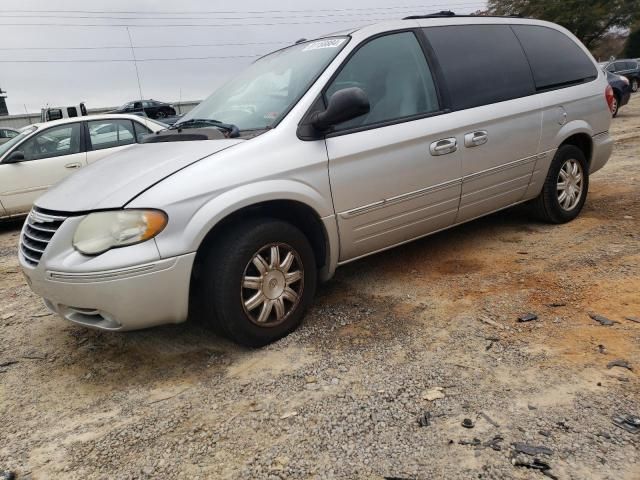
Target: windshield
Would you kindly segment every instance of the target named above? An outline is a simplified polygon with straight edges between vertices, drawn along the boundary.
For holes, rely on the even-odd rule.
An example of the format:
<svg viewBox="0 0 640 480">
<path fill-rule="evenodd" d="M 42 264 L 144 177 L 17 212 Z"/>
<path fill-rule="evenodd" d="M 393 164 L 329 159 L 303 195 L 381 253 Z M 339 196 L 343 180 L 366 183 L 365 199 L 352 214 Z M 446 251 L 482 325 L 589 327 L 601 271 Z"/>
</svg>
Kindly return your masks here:
<svg viewBox="0 0 640 480">
<path fill-rule="evenodd" d="M 269 128 L 277 123 L 300 99 L 311 85 L 347 43 L 347 37 L 331 37 L 323 40 L 301 43 L 273 53 L 256 61 L 238 76 L 219 88 L 209 97 L 186 115 L 180 123 L 193 119 L 201 119 L 216 120 L 226 124 L 236 125 L 240 130 L 253 130 Z"/>
<path fill-rule="evenodd" d="M 7 152 L 15 145 L 19 143 L 37 129 L 34 125 L 33 127 L 22 130 L 20 134 L 5 143 L 0 145 L 0 158 Z"/>
</svg>

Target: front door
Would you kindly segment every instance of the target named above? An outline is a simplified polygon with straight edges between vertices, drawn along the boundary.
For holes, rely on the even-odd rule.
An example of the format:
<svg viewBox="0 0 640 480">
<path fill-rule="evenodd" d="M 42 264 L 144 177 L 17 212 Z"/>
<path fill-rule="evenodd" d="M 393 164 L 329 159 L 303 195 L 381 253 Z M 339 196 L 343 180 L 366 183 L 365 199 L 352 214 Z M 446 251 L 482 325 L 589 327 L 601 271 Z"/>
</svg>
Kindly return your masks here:
<svg viewBox="0 0 640 480">
<path fill-rule="evenodd" d="M 345 261 L 405 242 L 451 225 L 457 214 L 461 185 L 462 146 L 458 143 L 459 129 L 443 112 L 433 75 L 417 37 L 410 30 L 374 38 L 360 47 L 347 61 L 326 91 L 325 100 L 340 89 L 354 87 L 363 88 L 369 99 L 371 108 L 368 114 L 336 126 L 335 131 L 327 136 L 326 143 L 329 159 L 329 175 L 341 242 L 340 261 Z"/>
<path fill-rule="evenodd" d="M 28 212 L 35 200 L 49 188 L 70 174 L 86 165 L 86 154 L 83 150 L 81 139 L 81 122 L 76 122 L 57 126 L 41 131 L 15 147 L 14 151 L 19 150 L 24 154 L 24 160 L 18 163 L 6 164 L 0 164 L 0 201 L 9 215 L 24 213 Z"/>
</svg>

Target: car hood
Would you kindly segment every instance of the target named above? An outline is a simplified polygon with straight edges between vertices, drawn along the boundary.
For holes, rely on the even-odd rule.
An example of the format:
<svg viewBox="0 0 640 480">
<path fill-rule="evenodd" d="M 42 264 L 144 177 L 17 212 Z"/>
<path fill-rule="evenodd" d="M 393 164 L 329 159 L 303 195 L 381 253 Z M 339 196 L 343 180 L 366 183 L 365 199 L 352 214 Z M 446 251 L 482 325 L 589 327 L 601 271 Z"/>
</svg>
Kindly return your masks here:
<svg viewBox="0 0 640 480">
<path fill-rule="evenodd" d="M 176 172 L 196 162 L 244 141 L 237 139 L 225 139 L 221 140 L 146 144 L 138 144 L 104 158 L 72 175 L 53 187 L 35 202 L 39 208 L 63 212 L 80 212 L 123 207 L 134 198 L 150 187 Z"/>
</svg>

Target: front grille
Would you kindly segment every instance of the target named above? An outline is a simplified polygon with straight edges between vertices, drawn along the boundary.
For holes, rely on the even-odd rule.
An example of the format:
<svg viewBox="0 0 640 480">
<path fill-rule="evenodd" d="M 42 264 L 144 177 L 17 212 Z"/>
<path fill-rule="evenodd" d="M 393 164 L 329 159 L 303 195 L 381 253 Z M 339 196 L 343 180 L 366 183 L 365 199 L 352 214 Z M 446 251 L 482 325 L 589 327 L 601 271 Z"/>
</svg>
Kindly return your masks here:
<svg viewBox="0 0 640 480">
<path fill-rule="evenodd" d="M 68 217 L 57 214 L 51 214 L 34 207 L 28 216 L 26 222 L 21 238 L 20 245 L 21 252 L 26 262 L 33 267 L 37 266 L 52 237 L 62 224 Z"/>
</svg>

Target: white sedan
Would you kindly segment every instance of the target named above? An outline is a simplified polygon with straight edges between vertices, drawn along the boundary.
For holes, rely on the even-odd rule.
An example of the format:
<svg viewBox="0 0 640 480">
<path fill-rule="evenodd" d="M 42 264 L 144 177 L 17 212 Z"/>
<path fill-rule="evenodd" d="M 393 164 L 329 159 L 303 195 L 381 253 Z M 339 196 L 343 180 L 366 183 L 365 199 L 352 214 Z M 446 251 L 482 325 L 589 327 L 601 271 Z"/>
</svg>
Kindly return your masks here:
<svg viewBox="0 0 640 480">
<path fill-rule="evenodd" d="M 19 134 L 0 146 L 0 218 L 27 214 L 36 199 L 50 187 L 73 172 L 106 156 L 141 141 L 146 135 L 165 129 L 166 125 L 143 117 L 122 114 L 120 115 L 100 115 L 71 118 L 28 126 L 21 129 Z"/>
</svg>

